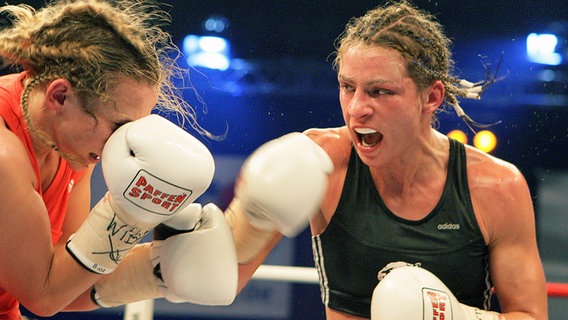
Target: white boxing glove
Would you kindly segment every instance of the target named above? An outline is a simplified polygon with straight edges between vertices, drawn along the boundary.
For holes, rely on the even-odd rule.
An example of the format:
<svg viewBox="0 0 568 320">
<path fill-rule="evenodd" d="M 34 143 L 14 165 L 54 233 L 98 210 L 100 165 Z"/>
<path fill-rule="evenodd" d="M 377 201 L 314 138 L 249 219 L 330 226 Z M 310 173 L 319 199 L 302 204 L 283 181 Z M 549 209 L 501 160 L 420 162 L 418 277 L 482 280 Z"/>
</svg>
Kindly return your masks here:
<svg viewBox="0 0 568 320">
<path fill-rule="evenodd" d="M 155 274 L 160 277 L 163 282 L 163 290 L 166 298 L 171 302 L 188 302 L 203 305 L 228 305 L 232 303 L 237 293 L 238 277 L 238 268 L 236 252 L 231 231 L 224 217 L 222 210 L 213 204 L 208 204 L 202 208 L 201 218 L 193 231 L 172 236 L 166 232 L 156 235 L 152 246 L 151 255 Z M 169 220 L 165 225 L 176 230 L 184 230 L 183 223 L 172 224 Z"/>
<path fill-rule="evenodd" d="M 151 243 L 145 243 L 137 246 L 129 253 L 116 271 L 100 280 L 96 283 L 92 292 L 93 301 L 103 307 L 112 307 L 143 300 L 163 297 L 172 302 L 187 302 L 203 305 L 228 305 L 232 303 L 237 293 L 238 272 L 235 249 L 231 232 L 221 210 L 213 204 L 209 204 L 202 208 L 200 204 L 192 204 L 171 219 L 158 226 L 154 232 L 155 240 Z"/>
<path fill-rule="evenodd" d="M 210 185 L 214 172 L 214 160 L 208 149 L 194 137 L 165 118 L 153 114 L 121 126 L 110 136 L 103 149 L 102 158 L 102 171 L 109 191 L 95 206 L 83 224 L 68 241 L 67 249 L 81 264 L 91 271 L 102 274 L 106 274 L 112 272 L 127 252 L 155 226 L 171 217 L 199 197 Z"/>
<path fill-rule="evenodd" d="M 461 304 L 443 282 L 430 272 L 420 267 L 411 265 L 406 265 L 395 267 L 384 276 L 374 290 L 371 302 L 371 320 L 391 320 L 395 319 L 416 320 L 444 319 L 449 320 L 497 320 L 505 319 L 495 312 L 487 311 Z"/>
<path fill-rule="evenodd" d="M 304 134 L 296 132 L 268 142 L 258 148 L 243 164 L 235 189 L 235 196 L 226 211 L 226 217 L 232 229 L 235 240 L 239 262 L 246 262 L 252 258 L 263 248 L 272 232 L 277 231 L 289 237 L 293 237 L 307 227 L 310 218 L 317 210 L 327 189 L 328 175 L 333 169 L 333 165 L 327 153 Z"/>
</svg>

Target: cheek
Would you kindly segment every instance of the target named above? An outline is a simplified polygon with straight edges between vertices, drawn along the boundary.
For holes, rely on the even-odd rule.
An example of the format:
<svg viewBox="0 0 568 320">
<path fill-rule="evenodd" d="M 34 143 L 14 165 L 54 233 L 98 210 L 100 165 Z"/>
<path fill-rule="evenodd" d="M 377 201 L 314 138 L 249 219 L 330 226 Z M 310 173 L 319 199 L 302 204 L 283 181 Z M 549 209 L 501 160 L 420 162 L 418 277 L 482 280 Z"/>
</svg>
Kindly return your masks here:
<svg viewBox="0 0 568 320">
<path fill-rule="evenodd" d="M 348 107 L 347 107 L 342 104 L 341 106 L 341 110 L 343 118 L 347 125 L 349 122 L 350 116 L 348 111 Z"/>
<path fill-rule="evenodd" d="M 98 124 L 90 128 L 90 130 L 85 130 L 84 141 L 85 145 L 87 145 L 94 149 L 94 151 L 101 149 L 112 133 L 114 129 L 105 122 L 99 121 Z"/>
<path fill-rule="evenodd" d="M 113 125 L 107 125 L 103 126 L 99 126 L 98 130 L 96 130 L 95 139 L 96 139 L 98 143 L 100 143 L 104 144 L 114 132 L 117 128 Z"/>
<path fill-rule="evenodd" d="M 349 117 L 348 112 L 349 107 L 348 106 L 349 103 L 347 99 L 341 94 L 339 94 L 339 101 L 341 110 L 344 118 L 345 118 Z"/>
</svg>

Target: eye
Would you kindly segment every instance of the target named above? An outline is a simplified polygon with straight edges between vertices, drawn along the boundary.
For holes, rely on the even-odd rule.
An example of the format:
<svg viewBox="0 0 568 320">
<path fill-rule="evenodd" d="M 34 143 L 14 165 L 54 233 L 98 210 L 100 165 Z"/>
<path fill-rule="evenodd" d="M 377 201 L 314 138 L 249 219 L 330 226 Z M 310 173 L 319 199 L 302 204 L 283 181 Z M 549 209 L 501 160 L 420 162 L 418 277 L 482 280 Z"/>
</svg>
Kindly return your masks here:
<svg viewBox="0 0 568 320">
<path fill-rule="evenodd" d="M 349 92 L 353 92 L 354 90 L 354 89 L 351 85 L 345 84 L 340 84 L 339 86 L 339 90 L 342 91 Z"/>
<path fill-rule="evenodd" d="M 113 132 L 115 131 L 123 125 L 131 121 L 120 121 L 118 122 L 114 122 L 113 125 Z"/>
<path fill-rule="evenodd" d="M 391 95 L 395 93 L 393 91 L 381 88 L 378 88 L 370 90 L 369 95 L 374 97 L 378 96 L 387 95 Z"/>
</svg>

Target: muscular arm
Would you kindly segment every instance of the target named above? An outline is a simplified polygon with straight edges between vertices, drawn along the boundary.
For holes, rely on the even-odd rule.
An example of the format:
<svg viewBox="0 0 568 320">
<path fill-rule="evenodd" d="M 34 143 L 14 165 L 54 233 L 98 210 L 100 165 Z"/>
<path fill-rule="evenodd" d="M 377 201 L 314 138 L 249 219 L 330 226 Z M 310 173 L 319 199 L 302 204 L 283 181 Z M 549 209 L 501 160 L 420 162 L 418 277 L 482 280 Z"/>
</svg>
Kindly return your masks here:
<svg viewBox="0 0 568 320">
<path fill-rule="evenodd" d="M 278 232 L 274 232 L 274 236 L 272 238 L 262 250 L 258 253 L 254 259 L 248 262 L 244 263 L 239 263 L 238 270 L 239 276 L 237 293 L 240 293 L 248 283 L 255 272 L 258 268 L 265 260 L 273 249 L 274 249 L 281 239 L 282 235 Z"/>
<path fill-rule="evenodd" d="M 324 196 L 328 182 L 328 176 L 333 166 L 326 152 L 306 136 L 299 133 L 292 133 L 263 144 L 248 157 L 240 171 L 235 190 L 235 196 L 224 214 L 231 227 L 235 242 L 239 264 L 239 279 L 238 292 L 244 287 L 254 272 L 276 245 L 282 236 L 294 237 L 305 227 L 309 219 L 318 209 Z M 305 180 L 299 185 L 297 177 L 302 176 Z"/>
<path fill-rule="evenodd" d="M 56 248 L 63 247 L 62 251 L 65 250 L 65 245 L 70 236 L 79 228 L 88 215 L 90 210 L 91 188 L 91 176 L 95 166 L 91 166 L 84 174 L 79 182 L 75 184 L 71 195 L 65 220 L 63 226 L 63 233 L 59 241 L 56 245 Z M 90 295 L 91 289 L 90 285 L 87 290 L 69 305 L 65 307 L 64 311 L 84 311 L 93 310 L 99 308 L 96 304 L 92 302 Z"/>
<path fill-rule="evenodd" d="M 78 229 L 89 214 L 90 210 L 91 194 L 91 177 L 95 166 L 92 166 L 86 170 L 80 181 L 76 182 L 70 196 L 66 217 L 62 227 L 63 233 L 57 245 L 65 245 L 69 237 Z"/>
<path fill-rule="evenodd" d="M 26 153 L 19 140 L 9 131 L 4 126 L 0 126 L 0 237 L 0 286 L 17 298 L 29 310 L 39 315 L 50 315 L 60 310 L 94 283 L 98 277 L 77 264 L 61 245 L 56 248 L 52 245 L 49 218 L 41 196 L 35 191 L 34 186 L 37 182 Z"/>
<path fill-rule="evenodd" d="M 533 206 L 527 184 L 523 176 L 514 166 L 496 159 L 490 158 L 477 163 L 477 167 L 469 175 L 474 208 L 489 248 L 491 277 L 506 320 L 525 319 L 532 319 L 543 320 L 548 319 L 547 312 L 547 299 L 544 273 L 540 259 L 536 239 L 535 222 Z"/>
</svg>

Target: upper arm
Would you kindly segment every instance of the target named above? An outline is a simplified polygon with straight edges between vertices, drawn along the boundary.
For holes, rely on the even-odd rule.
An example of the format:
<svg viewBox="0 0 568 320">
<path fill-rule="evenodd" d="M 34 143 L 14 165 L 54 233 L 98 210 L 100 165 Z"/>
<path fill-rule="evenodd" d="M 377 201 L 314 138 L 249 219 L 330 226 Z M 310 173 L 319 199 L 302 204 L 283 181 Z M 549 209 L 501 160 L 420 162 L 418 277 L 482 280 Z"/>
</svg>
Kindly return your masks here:
<svg viewBox="0 0 568 320">
<path fill-rule="evenodd" d="M 344 126 L 340 128 L 322 129 L 310 129 L 303 132 L 323 149 L 324 149 L 331 159 L 334 167 L 332 172 L 328 176 L 328 187 L 320 208 L 319 212 L 312 216 L 310 220 L 310 228 L 313 235 L 321 234 L 326 228 L 336 210 L 343 187 L 349 159 L 351 151 L 351 142 Z"/>
<path fill-rule="evenodd" d="M 86 169 L 80 180 L 73 186 L 73 190 L 70 194 L 65 220 L 62 227 L 63 233 L 58 244 L 58 245 L 65 244 L 71 235 L 78 230 L 78 229 L 88 216 L 90 212 L 91 184 L 91 178 L 94 167 L 93 165 Z"/>
<path fill-rule="evenodd" d="M 547 311 L 547 302 L 545 278 L 537 246 L 534 210 L 527 182 L 517 168 L 510 164 L 499 160 L 489 158 L 483 170 L 476 170 L 477 177 L 472 177 L 471 187 L 474 209 L 488 246 L 491 277 L 502 308 L 504 313 L 514 311 L 536 316 L 536 319 L 544 319 Z"/>
<path fill-rule="evenodd" d="M 519 178 L 515 182 L 511 182 L 510 189 L 503 198 L 510 197 L 503 202 L 509 204 L 507 208 L 500 203 L 498 207 L 504 214 L 496 224 L 492 242 L 489 246 L 491 274 L 500 303 L 504 311 L 523 311 L 535 315 L 541 315 L 536 319 L 543 319 L 542 315 L 546 314 L 546 290 L 545 277 L 537 246 L 535 220 L 533 206 L 525 179 Z"/>
<path fill-rule="evenodd" d="M 0 125 L 0 269 L 0 286 L 17 297 L 28 296 L 33 296 L 33 290 L 41 286 L 46 279 L 53 254 L 53 248 L 51 244 L 51 231 L 47 211 L 40 194 L 35 190 L 37 181 L 26 150 L 18 138 L 3 125 Z"/>
</svg>

